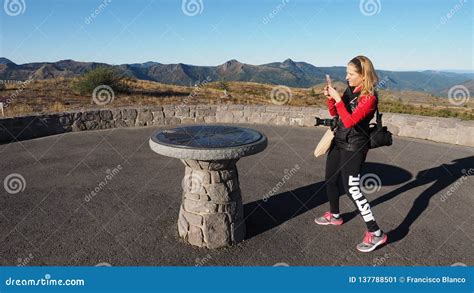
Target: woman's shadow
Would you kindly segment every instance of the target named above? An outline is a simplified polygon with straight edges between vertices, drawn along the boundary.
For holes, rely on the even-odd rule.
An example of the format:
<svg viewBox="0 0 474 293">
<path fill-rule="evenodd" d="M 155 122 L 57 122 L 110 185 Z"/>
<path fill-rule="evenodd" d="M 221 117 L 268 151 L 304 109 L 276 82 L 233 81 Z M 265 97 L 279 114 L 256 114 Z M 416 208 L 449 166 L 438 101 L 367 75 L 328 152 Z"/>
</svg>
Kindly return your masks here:
<svg viewBox="0 0 474 293">
<path fill-rule="evenodd" d="M 316 183 L 289 191 L 276 194 L 267 198 L 248 203 L 244 205 L 244 213 L 247 231 L 246 236 L 247 239 L 257 235 L 282 224 L 287 221 L 314 208 L 327 202 L 326 189 L 325 181 L 321 181 Z M 402 183 L 411 179 L 412 175 L 404 169 L 389 165 L 377 163 L 365 163 L 370 170 L 377 170 L 377 174 L 390 174 L 390 176 L 381 176 L 382 182 L 386 185 L 393 185 Z M 343 191 L 342 183 L 343 182 L 339 181 L 339 189 Z"/>
<path fill-rule="evenodd" d="M 462 178 L 474 175 L 474 168 L 470 168 L 474 165 L 474 156 L 453 160 L 451 164 L 444 164 L 428 169 L 421 171 L 417 174 L 415 179 L 396 189 L 388 193 L 377 198 L 370 203 L 374 206 L 390 200 L 400 194 L 417 187 L 427 184 L 432 183 L 429 187 L 424 190 L 414 201 L 404 220 L 394 229 L 388 233 L 389 243 L 394 243 L 404 238 L 409 232 L 411 226 L 421 215 L 427 208 L 432 197 L 441 191 Z"/>
<path fill-rule="evenodd" d="M 467 174 L 474 174 L 474 169 L 469 169 L 470 166 L 474 166 L 474 156 L 453 160 L 454 163 L 449 165 L 443 164 L 439 166 L 419 172 L 414 180 L 409 181 L 412 177 L 411 173 L 404 169 L 390 165 L 367 162 L 364 166 L 364 170 L 369 171 L 378 175 L 382 184 L 386 186 L 407 183 L 396 189 L 371 201 L 371 205 L 374 206 L 390 200 L 413 188 L 433 182 L 434 183 L 419 195 L 415 200 L 412 207 L 400 225 L 389 233 L 389 242 L 396 242 L 405 237 L 408 233 L 410 227 L 428 206 L 430 198 L 463 176 L 467 176 L 463 172 Z M 267 199 L 258 200 L 244 205 L 244 214 L 247 232 L 246 240 L 282 224 L 287 221 L 316 207 L 327 202 L 325 180 L 304 187 L 274 195 Z M 358 215 L 357 210 L 342 215 L 346 222 Z"/>
</svg>

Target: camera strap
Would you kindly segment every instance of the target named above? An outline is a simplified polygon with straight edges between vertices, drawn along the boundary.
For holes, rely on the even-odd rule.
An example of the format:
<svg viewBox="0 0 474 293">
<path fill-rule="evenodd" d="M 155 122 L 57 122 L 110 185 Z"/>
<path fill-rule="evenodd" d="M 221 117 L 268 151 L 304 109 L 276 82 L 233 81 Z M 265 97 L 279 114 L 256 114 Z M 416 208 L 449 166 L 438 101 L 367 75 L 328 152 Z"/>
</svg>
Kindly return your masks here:
<svg viewBox="0 0 474 293">
<path fill-rule="evenodd" d="M 377 127 L 379 129 L 383 127 L 382 120 L 382 115 L 379 111 L 378 105 L 379 101 L 378 94 L 376 91 L 374 92 L 376 99 L 376 113 L 375 111 Z"/>
</svg>

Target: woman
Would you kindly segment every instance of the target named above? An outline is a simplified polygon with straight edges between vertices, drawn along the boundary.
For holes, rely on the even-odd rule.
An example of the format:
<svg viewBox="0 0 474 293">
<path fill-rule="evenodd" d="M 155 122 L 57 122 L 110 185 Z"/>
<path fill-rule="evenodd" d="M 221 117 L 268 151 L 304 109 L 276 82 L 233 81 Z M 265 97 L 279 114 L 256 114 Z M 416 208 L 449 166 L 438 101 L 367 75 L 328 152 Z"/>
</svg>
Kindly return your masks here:
<svg viewBox="0 0 474 293">
<path fill-rule="evenodd" d="M 346 79 L 349 85 L 342 96 L 329 84 L 325 87 L 324 94 L 328 97 L 327 102 L 331 116 L 339 116 L 334 140 L 327 157 L 325 178 L 330 207 L 330 211 L 326 212 L 323 216 L 315 219 L 316 223 L 320 225 L 342 225 L 343 220 L 339 213 L 339 199 L 338 180 L 341 175 L 345 191 L 357 207 L 368 229 L 365 234 L 363 241 L 357 245 L 357 249 L 362 252 L 370 252 L 387 242 L 387 235 L 381 231 L 376 222 L 367 200 L 360 190 L 360 172 L 369 148 L 369 124 L 374 115 L 378 101 L 375 86 L 378 80 L 372 63 L 366 56 L 357 56 L 348 63 Z"/>
</svg>

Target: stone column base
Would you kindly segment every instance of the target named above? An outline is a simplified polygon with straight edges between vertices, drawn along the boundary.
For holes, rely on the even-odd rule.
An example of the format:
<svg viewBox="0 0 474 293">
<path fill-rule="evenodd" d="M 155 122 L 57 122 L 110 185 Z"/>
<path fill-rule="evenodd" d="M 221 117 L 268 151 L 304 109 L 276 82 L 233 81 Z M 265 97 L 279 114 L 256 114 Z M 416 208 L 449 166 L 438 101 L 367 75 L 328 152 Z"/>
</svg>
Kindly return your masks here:
<svg viewBox="0 0 474 293">
<path fill-rule="evenodd" d="M 185 175 L 182 182 L 183 192 L 182 203 L 180 209 L 178 223 L 178 230 L 179 234 L 184 240 L 193 245 L 201 247 L 214 248 L 230 246 L 243 241 L 245 234 L 245 224 L 243 218 L 243 207 L 236 163 L 238 159 L 230 160 L 205 161 L 191 160 L 181 160 L 185 165 Z"/>
</svg>

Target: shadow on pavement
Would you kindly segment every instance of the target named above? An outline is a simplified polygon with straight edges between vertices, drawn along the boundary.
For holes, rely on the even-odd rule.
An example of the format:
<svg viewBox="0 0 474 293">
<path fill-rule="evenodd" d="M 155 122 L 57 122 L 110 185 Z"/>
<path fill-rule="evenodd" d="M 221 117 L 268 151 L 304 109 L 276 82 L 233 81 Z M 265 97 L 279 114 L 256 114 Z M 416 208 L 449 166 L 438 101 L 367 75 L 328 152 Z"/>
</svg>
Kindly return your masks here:
<svg viewBox="0 0 474 293">
<path fill-rule="evenodd" d="M 472 176 L 474 173 L 474 169 L 470 169 L 474 164 L 474 156 L 453 160 L 454 163 L 450 164 L 443 164 L 439 166 L 421 171 L 417 175 L 415 179 L 400 187 L 395 190 L 380 197 L 373 201 L 372 205 L 374 206 L 389 200 L 406 191 L 416 187 L 430 183 L 433 183 L 426 189 L 414 200 L 413 204 L 404 220 L 393 230 L 388 233 L 389 243 L 393 243 L 402 239 L 408 234 L 410 227 L 421 215 L 425 211 L 429 204 L 430 199 L 439 192 L 454 183 L 462 177 Z"/>
<path fill-rule="evenodd" d="M 266 201 L 262 199 L 248 203 L 244 205 L 244 215 L 246 226 L 246 240 L 280 225 L 289 220 L 318 206 L 327 202 L 325 186 L 325 180 L 317 183 L 306 186 L 290 191 L 285 192 L 271 196 Z"/>
<path fill-rule="evenodd" d="M 304 213 L 318 206 L 327 202 L 327 198 L 325 184 L 325 180 L 317 183 L 274 195 L 265 200 L 263 199 L 248 203 L 244 205 L 244 214 L 246 225 L 246 239 L 249 239 L 257 235 L 280 225 L 287 221 Z M 401 168 L 395 166 L 378 163 L 366 162 L 364 166 L 365 173 L 372 173 L 376 174 L 384 185 L 394 185 L 406 182 L 412 178 L 411 173 Z M 356 211 L 348 214 L 343 215 L 345 222 L 357 215 Z M 343 190 L 341 185 L 340 190 Z"/>
<path fill-rule="evenodd" d="M 453 160 L 451 164 L 442 164 L 436 167 L 420 171 L 416 176 L 414 180 L 408 182 L 404 185 L 371 201 L 371 207 L 381 204 L 401 195 L 405 192 L 417 187 L 431 183 L 433 183 L 419 195 L 414 201 L 404 220 L 394 229 L 388 232 L 388 243 L 394 243 L 402 239 L 408 235 L 411 226 L 422 214 L 427 208 L 432 197 L 458 180 L 463 177 L 472 176 L 474 173 L 474 156 Z M 357 211 L 356 210 L 343 215 L 345 223 L 358 215 Z M 385 185 L 392 185 L 390 180 L 391 174 L 389 173 L 386 178 L 381 177 L 381 182 Z"/>
</svg>

